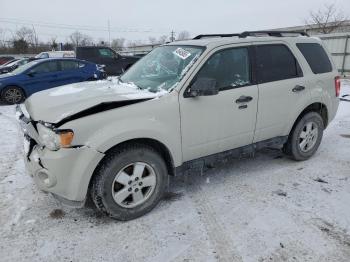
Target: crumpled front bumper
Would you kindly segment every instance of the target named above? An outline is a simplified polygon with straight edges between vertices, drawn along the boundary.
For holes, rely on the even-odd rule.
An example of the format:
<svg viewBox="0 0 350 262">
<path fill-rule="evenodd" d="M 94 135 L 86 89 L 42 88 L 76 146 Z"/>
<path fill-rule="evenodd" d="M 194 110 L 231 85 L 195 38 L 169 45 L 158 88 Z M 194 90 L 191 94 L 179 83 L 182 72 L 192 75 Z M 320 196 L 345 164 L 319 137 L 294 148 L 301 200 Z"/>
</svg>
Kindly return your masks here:
<svg viewBox="0 0 350 262">
<path fill-rule="evenodd" d="M 89 184 L 92 174 L 100 161 L 105 155 L 88 146 L 84 146 L 69 148 L 63 148 L 56 151 L 52 151 L 40 145 L 38 139 L 38 134 L 35 127 L 35 123 L 25 116 L 23 114 L 19 108 L 17 108 L 17 116 L 24 133 L 24 141 L 25 153 L 24 157 L 27 173 L 32 176 L 35 182 L 39 188 L 47 192 L 53 193 L 59 200 L 70 206 L 80 206 L 85 200 Z"/>
</svg>

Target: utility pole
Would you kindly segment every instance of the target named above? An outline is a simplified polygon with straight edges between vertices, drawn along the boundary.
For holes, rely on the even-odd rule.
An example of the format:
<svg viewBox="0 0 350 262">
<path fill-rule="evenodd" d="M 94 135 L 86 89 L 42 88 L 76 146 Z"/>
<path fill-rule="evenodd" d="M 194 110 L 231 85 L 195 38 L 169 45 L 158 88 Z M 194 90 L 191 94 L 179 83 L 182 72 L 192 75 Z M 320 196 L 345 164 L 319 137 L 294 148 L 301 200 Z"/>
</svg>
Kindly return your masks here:
<svg viewBox="0 0 350 262">
<path fill-rule="evenodd" d="M 108 18 L 108 35 L 109 39 L 108 44 L 109 42 L 109 47 L 111 47 L 111 43 L 110 34 L 110 22 Z"/>
<path fill-rule="evenodd" d="M 170 41 L 173 42 L 175 41 L 175 33 L 172 29 L 171 34 Z"/>
</svg>

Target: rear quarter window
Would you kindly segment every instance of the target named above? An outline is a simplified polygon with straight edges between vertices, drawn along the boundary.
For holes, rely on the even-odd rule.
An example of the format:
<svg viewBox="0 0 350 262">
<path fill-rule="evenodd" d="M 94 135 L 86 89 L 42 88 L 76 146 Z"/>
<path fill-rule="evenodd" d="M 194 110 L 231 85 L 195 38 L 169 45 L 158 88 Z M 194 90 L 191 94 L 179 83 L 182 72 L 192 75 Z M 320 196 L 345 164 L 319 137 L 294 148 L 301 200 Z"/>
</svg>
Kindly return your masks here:
<svg viewBox="0 0 350 262">
<path fill-rule="evenodd" d="M 303 55 L 308 63 L 311 69 L 314 74 L 320 74 L 330 72 L 333 70 L 332 65 L 328 56 L 324 49 L 320 44 L 316 43 L 298 43 L 297 46 L 300 51 Z"/>
</svg>

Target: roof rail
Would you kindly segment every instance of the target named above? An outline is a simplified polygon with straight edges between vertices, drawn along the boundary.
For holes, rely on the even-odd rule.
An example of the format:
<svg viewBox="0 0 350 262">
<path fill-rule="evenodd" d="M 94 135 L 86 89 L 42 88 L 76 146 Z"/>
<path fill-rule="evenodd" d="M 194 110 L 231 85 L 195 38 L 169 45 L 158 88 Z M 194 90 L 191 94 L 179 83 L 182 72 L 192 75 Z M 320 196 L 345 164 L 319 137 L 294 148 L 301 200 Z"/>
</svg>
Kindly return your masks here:
<svg viewBox="0 0 350 262">
<path fill-rule="evenodd" d="M 241 33 L 229 34 L 202 34 L 195 37 L 192 39 L 196 40 L 204 38 L 219 37 L 232 37 L 237 36 L 240 38 L 245 38 L 249 36 L 253 36 L 266 35 L 274 37 L 283 37 L 285 33 L 286 34 L 296 34 L 309 37 L 309 36 L 306 32 L 300 31 L 275 31 L 271 30 L 267 31 L 265 30 L 263 31 L 246 31 Z"/>
<path fill-rule="evenodd" d="M 240 38 L 244 38 L 248 36 L 266 35 L 276 37 L 283 37 L 284 34 L 296 34 L 309 37 L 309 36 L 306 32 L 302 31 L 286 31 L 268 30 L 269 31 L 264 30 L 262 31 L 246 31 L 240 34 L 239 36 Z"/>
<path fill-rule="evenodd" d="M 192 39 L 196 40 L 204 38 L 219 37 L 229 37 L 240 36 L 240 34 L 236 33 L 238 34 L 202 34 L 195 37 Z"/>
</svg>

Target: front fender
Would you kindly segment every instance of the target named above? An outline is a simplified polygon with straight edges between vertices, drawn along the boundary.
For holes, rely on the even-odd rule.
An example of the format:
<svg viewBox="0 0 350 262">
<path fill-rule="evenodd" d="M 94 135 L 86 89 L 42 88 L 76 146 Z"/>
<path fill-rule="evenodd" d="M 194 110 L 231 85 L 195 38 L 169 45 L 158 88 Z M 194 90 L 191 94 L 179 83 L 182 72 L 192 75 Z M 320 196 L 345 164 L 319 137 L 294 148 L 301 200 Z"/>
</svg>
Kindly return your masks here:
<svg viewBox="0 0 350 262">
<path fill-rule="evenodd" d="M 109 149 L 121 143 L 135 139 L 146 138 L 155 140 L 163 144 L 169 151 L 176 167 L 182 164 L 180 121 L 178 100 L 176 91 L 165 96 L 158 98 L 123 107 L 101 112 L 74 120 L 59 127 L 64 129 L 68 128 L 73 130 L 75 134 L 73 144 L 77 146 L 86 145 L 91 147 L 103 153 Z"/>
</svg>

